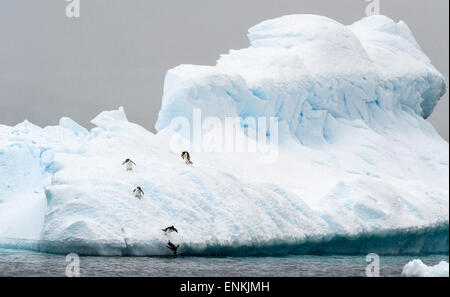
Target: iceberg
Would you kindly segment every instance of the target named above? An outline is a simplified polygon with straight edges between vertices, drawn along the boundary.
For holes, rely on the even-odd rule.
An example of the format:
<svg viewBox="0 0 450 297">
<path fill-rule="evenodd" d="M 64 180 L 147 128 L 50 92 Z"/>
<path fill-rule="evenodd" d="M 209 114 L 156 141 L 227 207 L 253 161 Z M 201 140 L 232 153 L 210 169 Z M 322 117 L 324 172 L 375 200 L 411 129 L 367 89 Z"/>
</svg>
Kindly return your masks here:
<svg viewBox="0 0 450 297">
<path fill-rule="evenodd" d="M 449 262 L 442 261 L 438 264 L 434 266 L 428 266 L 419 259 L 414 259 L 404 266 L 402 273 L 402 276 L 409 277 L 449 277 Z"/>
<path fill-rule="evenodd" d="M 347 26 L 325 17 L 310 15 L 292 15 L 262 22 L 249 30 L 250 47 L 222 55 L 214 66 L 180 65 L 167 72 L 162 103 L 154 134 L 127 119 L 123 108 L 101 113 L 91 121 L 96 127 L 89 131 L 68 118 L 62 118 L 58 126 L 41 128 L 25 122 L 14 127 L 0 126 L 0 247 L 24 248 L 53 253 L 77 253 L 85 255 L 170 255 L 165 243 L 169 240 L 179 243 L 181 253 L 187 255 L 274 255 L 319 253 L 342 254 L 374 253 L 385 254 L 409 254 L 449 252 L 449 146 L 426 120 L 446 90 L 445 80 L 422 51 L 405 23 L 394 21 L 384 16 L 372 16 Z M 193 127 L 212 118 L 224 123 L 227 118 L 238 119 L 237 135 L 250 141 L 253 135 L 262 135 L 268 143 L 277 138 L 277 155 L 268 161 L 257 152 L 245 151 L 233 153 L 212 150 L 207 140 L 197 151 L 195 131 L 179 129 L 180 118 Z M 278 129 L 275 133 L 265 125 L 256 125 L 247 118 L 275 119 Z M 194 166 L 186 166 L 179 156 L 183 148 L 189 148 Z M 129 173 L 120 165 L 128 157 L 138 165 Z M 160 229 L 174 224 L 180 233 L 165 235 Z M 139 185 L 146 193 L 141 200 L 135 198 L 132 192 Z M 174 148 L 173 139 L 185 139 L 183 146 Z"/>
</svg>

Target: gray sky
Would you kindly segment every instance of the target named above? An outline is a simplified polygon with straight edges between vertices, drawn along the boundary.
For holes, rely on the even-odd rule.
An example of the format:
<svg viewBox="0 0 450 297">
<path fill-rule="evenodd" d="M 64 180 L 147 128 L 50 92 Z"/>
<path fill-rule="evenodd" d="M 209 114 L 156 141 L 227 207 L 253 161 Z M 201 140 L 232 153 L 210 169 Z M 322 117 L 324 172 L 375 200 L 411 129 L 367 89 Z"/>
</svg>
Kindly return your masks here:
<svg viewBox="0 0 450 297">
<path fill-rule="evenodd" d="M 364 0 L 205 0 L 167 0 L 163 1 L 137 0 L 81 0 L 81 18 L 68 19 L 65 14 L 66 1 L 62 0 L 0 0 L 0 124 L 14 125 L 26 119 L 41 126 L 57 124 L 60 117 L 67 115 L 86 127 L 92 127 L 87 123 L 101 111 L 124 106 L 129 119 L 153 131 L 160 107 L 165 73 L 169 69 L 180 64 L 197 64 L 214 65 L 220 54 L 227 53 L 229 49 L 248 48 L 247 29 L 264 20 L 288 14 L 310 13 L 323 15 L 348 25 L 363 17 L 368 3 Z M 381 0 L 381 13 L 397 20 L 403 20 L 408 24 L 422 48 L 431 59 L 436 68 L 444 74 L 448 83 L 449 71 L 449 0 Z M 449 100 L 447 94 L 440 102 L 430 120 L 444 138 L 449 140 Z"/>
</svg>

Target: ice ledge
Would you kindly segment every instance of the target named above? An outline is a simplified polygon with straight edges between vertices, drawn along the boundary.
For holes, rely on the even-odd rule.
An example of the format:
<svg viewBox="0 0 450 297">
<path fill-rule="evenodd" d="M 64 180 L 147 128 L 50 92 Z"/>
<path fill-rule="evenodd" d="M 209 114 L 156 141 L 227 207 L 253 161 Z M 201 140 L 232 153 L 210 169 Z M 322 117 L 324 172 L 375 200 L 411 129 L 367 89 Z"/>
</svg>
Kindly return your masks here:
<svg viewBox="0 0 450 297">
<path fill-rule="evenodd" d="M 359 254 L 376 253 L 382 255 L 404 255 L 438 253 L 449 253 L 449 229 L 448 224 L 444 223 L 436 226 L 417 229 L 392 230 L 388 233 L 364 234 L 349 237 L 340 235 L 329 237 L 317 237 L 296 241 L 291 240 L 283 241 L 271 241 L 256 243 L 247 243 L 231 245 L 223 244 L 197 244 L 186 242 L 181 242 L 182 248 L 181 253 L 186 256 L 275 256 L 317 254 L 327 255 L 338 254 Z M 65 254 L 74 252 L 83 255 L 120 256 L 163 256 L 168 255 L 165 246 L 166 242 L 157 239 L 149 240 L 88 240 L 80 238 L 68 238 L 64 240 L 27 240 L 0 238 L 0 248 L 23 249 L 60 254 Z M 412 270 L 406 267 L 405 276 L 416 276 L 417 273 L 411 273 Z"/>
</svg>

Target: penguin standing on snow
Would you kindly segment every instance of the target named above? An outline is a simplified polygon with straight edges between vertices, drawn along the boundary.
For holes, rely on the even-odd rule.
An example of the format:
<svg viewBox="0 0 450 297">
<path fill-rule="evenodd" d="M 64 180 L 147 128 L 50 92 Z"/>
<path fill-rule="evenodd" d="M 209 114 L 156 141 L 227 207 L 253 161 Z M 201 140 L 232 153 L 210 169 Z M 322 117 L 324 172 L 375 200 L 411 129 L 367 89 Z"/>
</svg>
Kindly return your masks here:
<svg viewBox="0 0 450 297">
<path fill-rule="evenodd" d="M 187 166 L 188 165 L 193 164 L 190 160 L 190 156 L 188 152 L 187 151 L 183 151 L 185 152 L 182 152 L 181 156 L 182 160 L 183 158 Z"/>
<path fill-rule="evenodd" d="M 164 232 L 166 233 L 164 234 L 172 233 L 170 232 L 174 232 L 178 233 L 178 231 L 173 225 L 171 226 L 170 226 L 161 230 Z"/>
<path fill-rule="evenodd" d="M 141 187 L 140 186 L 136 187 L 133 191 L 134 194 L 135 192 L 135 197 L 139 199 L 141 199 L 144 194 L 144 193 Z"/>
<path fill-rule="evenodd" d="M 173 252 L 176 257 L 178 249 L 179 248 L 179 244 L 176 246 L 172 243 L 169 241 L 168 242 L 167 247 Z"/>
<path fill-rule="evenodd" d="M 123 165 L 127 166 L 126 167 L 126 170 L 129 171 L 131 171 L 133 167 L 133 165 L 136 165 L 132 160 L 127 158 L 122 164 Z"/>
</svg>

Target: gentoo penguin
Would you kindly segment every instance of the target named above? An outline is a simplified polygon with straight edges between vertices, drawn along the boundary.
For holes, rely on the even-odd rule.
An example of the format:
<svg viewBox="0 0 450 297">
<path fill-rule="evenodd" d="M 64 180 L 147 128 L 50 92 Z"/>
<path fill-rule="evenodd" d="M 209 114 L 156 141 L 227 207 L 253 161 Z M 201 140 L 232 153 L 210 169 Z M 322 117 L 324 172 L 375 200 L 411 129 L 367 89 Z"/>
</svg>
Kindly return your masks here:
<svg viewBox="0 0 450 297">
<path fill-rule="evenodd" d="M 133 191 L 134 194 L 135 192 L 135 197 L 139 199 L 141 199 L 144 194 L 143 189 L 142 191 L 141 187 L 137 186 L 139 187 L 136 187 Z"/>
<path fill-rule="evenodd" d="M 161 230 L 167 234 L 168 233 L 174 232 L 178 233 L 178 231 L 173 225 L 168 227 L 167 227 L 164 229 Z"/>
<path fill-rule="evenodd" d="M 127 158 L 122 164 L 122 165 L 126 165 L 126 169 L 127 171 L 131 171 L 134 163 L 134 165 L 136 165 L 133 161 Z"/>
<path fill-rule="evenodd" d="M 181 156 L 182 160 L 183 158 L 184 160 L 187 165 L 192 164 L 193 164 L 190 160 L 190 156 L 188 152 L 187 151 L 183 151 L 185 152 L 182 152 Z"/>
<path fill-rule="evenodd" d="M 173 243 L 172 244 L 169 240 L 167 246 L 174 254 L 175 255 L 177 255 L 177 251 L 179 247 L 179 243 L 176 247 Z"/>
</svg>

